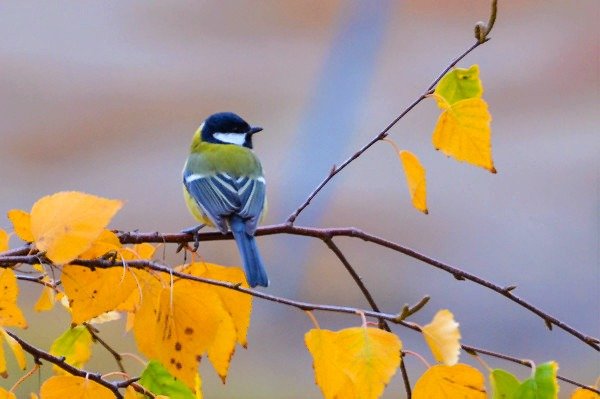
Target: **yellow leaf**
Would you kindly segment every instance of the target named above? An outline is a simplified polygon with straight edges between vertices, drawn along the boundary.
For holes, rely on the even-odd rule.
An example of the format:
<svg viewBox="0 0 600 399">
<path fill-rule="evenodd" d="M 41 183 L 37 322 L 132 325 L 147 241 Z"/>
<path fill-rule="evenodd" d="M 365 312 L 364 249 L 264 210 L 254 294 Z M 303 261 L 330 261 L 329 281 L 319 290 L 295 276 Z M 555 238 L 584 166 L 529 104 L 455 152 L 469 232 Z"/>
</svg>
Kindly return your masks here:
<svg viewBox="0 0 600 399">
<path fill-rule="evenodd" d="M 35 240 L 35 245 L 38 250 L 45 252 L 47 257 L 55 263 L 62 264 L 69 262 L 91 247 L 93 242 L 97 239 L 116 212 L 122 207 L 123 203 L 117 200 L 111 200 L 79 192 L 60 192 L 42 198 L 33 205 L 31 212 L 31 231 Z"/>
<path fill-rule="evenodd" d="M 442 399 L 452 399 L 456 398 L 469 399 L 486 399 L 486 392 L 483 374 L 476 369 L 465 364 L 457 364 L 453 366 L 436 365 L 430 368 L 419 378 L 414 387 L 413 394 L 413 399 L 427 399 L 431 398 Z"/>
<path fill-rule="evenodd" d="M 141 299 L 142 291 L 142 287 L 148 282 L 152 282 L 156 283 L 156 279 L 153 275 L 149 273 L 144 270 L 138 269 L 132 269 L 131 272 L 133 276 L 135 283 L 135 289 L 133 289 L 123 302 L 122 302 L 114 309 L 117 311 L 124 311 L 129 313 L 134 312 L 138 309 Z"/>
<path fill-rule="evenodd" d="M 100 233 L 97 239 L 93 242 L 91 247 L 79 255 L 80 258 L 85 259 L 93 259 L 98 258 L 110 252 L 117 252 L 121 248 L 121 244 L 119 239 L 116 234 L 109 230 L 105 229 Z"/>
<path fill-rule="evenodd" d="M 195 395 L 195 399 L 203 399 L 202 388 L 202 381 L 199 374 L 196 374 L 195 381 L 195 390 L 194 388 Z"/>
<path fill-rule="evenodd" d="M 428 211 L 426 201 L 426 174 L 424 168 L 417 157 L 409 151 L 403 150 L 398 153 L 403 165 L 410 195 L 414 207 L 428 215 Z"/>
<path fill-rule="evenodd" d="M 10 237 L 8 233 L 4 230 L 0 228 L 0 252 L 4 252 L 8 250 L 9 248 L 9 239 Z"/>
<path fill-rule="evenodd" d="M 22 240 L 26 242 L 31 242 L 35 240 L 31 231 L 31 219 L 30 214 L 22 210 L 14 209 L 7 212 L 8 219 L 9 219 L 13 225 L 13 229 L 16 235 Z"/>
<path fill-rule="evenodd" d="M 136 260 L 140 259 L 145 260 L 151 260 L 154 254 L 156 247 L 148 243 L 142 243 L 140 244 L 136 244 L 131 248 L 126 247 L 122 247 L 118 254 L 124 259 L 127 260 Z"/>
<path fill-rule="evenodd" d="M 124 398 L 125 399 L 139 399 L 140 397 L 132 386 L 128 386 L 125 391 Z"/>
<path fill-rule="evenodd" d="M 86 267 L 70 265 L 63 266 L 62 281 L 72 312 L 73 323 L 80 324 L 102 314 L 115 309 L 120 304 L 127 299 L 133 290 L 137 290 L 136 280 L 131 271 L 123 267 L 114 267 L 105 269 L 97 268 L 93 270 Z"/>
<path fill-rule="evenodd" d="M 600 399 L 600 395 L 596 393 L 586 389 L 582 388 L 577 388 L 572 394 L 570 398 L 571 399 Z"/>
<path fill-rule="evenodd" d="M 77 326 L 67 330 L 59 337 L 54 341 L 50 349 L 50 353 L 58 357 L 64 356 L 67 363 L 75 367 L 80 368 L 89 360 L 91 356 L 92 337 L 86 326 Z M 54 372 L 63 373 L 62 369 L 58 368 L 57 366 L 53 366 Z"/>
<path fill-rule="evenodd" d="M 45 273 L 45 269 L 44 266 L 38 263 L 32 265 L 32 269 L 40 273 Z"/>
<path fill-rule="evenodd" d="M 395 373 L 400 364 L 400 352 L 402 344 L 397 335 L 378 329 L 372 328 L 357 327 L 336 331 L 314 329 L 305 334 L 305 343 L 312 356 L 316 382 L 326 399 L 340 398 L 355 399 L 367 399 L 380 397 L 385 387 Z"/>
<path fill-rule="evenodd" d="M 461 161 L 485 168 L 495 174 L 496 170 L 493 165 L 491 150 L 491 116 L 488 111 L 487 104 L 482 98 L 471 98 L 459 101 L 452 105 L 446 104 L 444 110 L 439 118 L 433 134 L 433 145 L 436 150 L 440 150 L 445 154 Z"/>
<path fill-rule="evenodd" d="M 459 325 L 454 319 L 454 315 L 448 310 L 444 309 L 437 312 L 430 324 L 422 327 L 422 333 L 436 360 L 448 366 L 452 366 L 458 362 L 460 351 L 460 341 L 461 335 L 459 329 Z"/>
<path fill-rule="evenodd" d="M 16 398 L 15 394 L 4 389 L 5 388 L 0 387 L 0 399 L 16 399 Z"/>
<path fill-rule="evenodd" d="M 47 311 L 52 309 L 56 300 L 55 292 L 51 287 L 43 286 L 40 296 L 36 302 L 34 306 L 34 310 L 38 312 Z M 44 282 L 48 282 L 51 280 L 46 276 L 41 280 Z"/>
<path fill-rule="evenodd" d="M 12 337 L 2 328 L 0 328 L 0 332 L 6 341 L 9 347 L 13 353 L 18 365 L 21 370 L 26 370 L 26 362 L 25 353 L 20 344 Z"/>
<path fill-rule="evenodd" d="M 220 297 L 226 310 L 230 314 L 236 329 L 238 343 L 244 347 L 247 345 L 247 333 L 249 328 L 253 297 L 245 294 L 221 287 L 205 285 L 202 285 L 207 289 L 214 290 Z M 209 263 L 195 262 L 180 271 L 200 277 L 201 277 L 233 283 L 241 283 L 242 287 L 248 288 L 244 272 L 240 267 L 228 267 Z"/>
<path fill-rule="evenodd" d="M 143 286 L 141 303 L 135 314 L 134 326 L 133 330 L 138 349 L 148 357 L 159 360 L 171 374 L 193 389 L 199 360 L 207 351 L 221 360 L 226 354 L 230 358 L 233 354 L 236 341 L 235 326 L 229 314 L 225 309 L 221 300 L 212 288 L 206 289 L 207 285 L 183 279 L 174 279 L 172 286 L 169 276 L 162 275 L 153 279 L 146 279 Z M 220 363 L 214 366 L 220 374 L 223 369 Z"/>
<path fill-rule="evenodd" d="M 18 294 L 18 287 L 16 277 L 12 269 L 0 268 L 0 326 L 11 326 L 23 328 L 27 328 L 27 323 L 21 311 L 16 302 Z"/>
<path fill-rule="evenodd" d="M 40 391 L 40 399 L 61 399 L 68 398 L 91 399 L 114 399 L 115 397 L 112 391 L 105 387 L 100 385 L 93 381 L 80 377 L 68 375 L 63 375 L 51 377 L 42 384 Z"/>
</svg>

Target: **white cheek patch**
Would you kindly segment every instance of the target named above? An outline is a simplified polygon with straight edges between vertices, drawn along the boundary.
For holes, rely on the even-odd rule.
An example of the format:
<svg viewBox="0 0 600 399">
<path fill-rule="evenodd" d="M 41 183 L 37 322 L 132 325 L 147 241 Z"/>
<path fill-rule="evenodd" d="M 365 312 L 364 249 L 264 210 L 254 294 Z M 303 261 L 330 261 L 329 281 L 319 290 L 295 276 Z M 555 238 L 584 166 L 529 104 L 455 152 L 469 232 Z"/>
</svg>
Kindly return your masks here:
<svg viewBox="0 0 600 399">
<path fill-rule="evenodd" d="M 246 140 L 246 134 L 242 133 L 214 133 L 213 137 L 220 141 L 231 144 L 234 144 L 242 147 Z"/>
</svg>

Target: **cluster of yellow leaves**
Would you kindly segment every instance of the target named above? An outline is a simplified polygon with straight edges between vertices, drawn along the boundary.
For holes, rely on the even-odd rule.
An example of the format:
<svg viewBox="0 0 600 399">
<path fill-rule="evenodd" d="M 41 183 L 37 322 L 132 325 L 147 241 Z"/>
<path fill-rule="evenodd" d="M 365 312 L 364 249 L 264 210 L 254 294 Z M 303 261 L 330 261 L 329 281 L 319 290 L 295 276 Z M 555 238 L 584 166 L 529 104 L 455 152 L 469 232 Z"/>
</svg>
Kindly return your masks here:
<svg viewBox="0 0 600 399">
<path fill-rule="evenodd" d="M 432 138 L 434 148 L 455 159 L 485 168 L 491 172 L 496 173 L 492 160 L 491 149 L 491 116 L 488 111 L 487 104 L 481 97 L 483 93 L 483 89 L 479 74 L 479 65 L 473 65 L 468 69 L 454 68 L 444 76 L 437 85 L 433 95 L 442 111 L 433 133 Z M 416 155 L 409 151 L 399 149 L 394 142 L 386 138 L 394 147 L 402 163 L 413 206 L 423 213 L 428 213 L 426 197 L 426 171 Z"/>
<path fill-rule="evenodd" d="M 44 277 L 41 281 L 47 284 L 35 306 L 38 311 L 50 309 L 59 298 L 72 315 L 73 326 L 54 341 L 49 352 L 80 369 L 91 358 L 93 338 L 85 323 L 99 323 L 114 320 L 121 311 L 128 314 L 128 330 L 132 329 L 139 351 L 151 359 L 138 382 L 159 397 L 200 399 L 202 382 L 197 370 L 200 358 L 206 356 L 224 383 L 237 344 L 246 347 L 253 297 L 238 292 L 168 274 L 126 267 L 129 260 L 151 260 L 156 248 L 148 243 L 124 247 L 115 234 L 105 227 L 120 206 L 121 202 L 73 192 L 45 196 L 33 206 L 31 213 L 15 210 L 8 212 L 16 233 L 22 239 L 30 241 L 52 261 L 62 265 L 62 291 L 52 286 L 50 277 L 42 264 L 32 267 Z M 313 358 L 316 382 L 326 398 L 379 398 L 401 363 L 402 342 L 396 335 L 379 329 L 363 326 L 336 331 L 314 329 L 305 334 L 305 343 Z M 470 366 L 458 363 L 461 335 L 453 314 L 447 310 L 440 310 L 430 323 L 420 328 L 438 364 L 428 368 L 415 384 L 413 394 L 414 398 L 485 398 L 484 375 Z M 504 370 L 495 370 L 489 375 L 495 398 L 518 399 L 533 397 L 554 399 L 557 394 L 556 363 L 550 362 L 536 368 L 531 378 L 521 382 Z M 0 375 L 7 374 L 3 342 L 7 342 L 22 370 L 26 367 L 24 353 L 20 345 L 3 329 L 7 326 L 26 328 L 27 324 L 17 304 L 18 288 L 15 272 L 4 267 L 0 272 Z M 114 396 L 110 390 L 88 379 L 66 374 L 55 368 L 57 375 L 44 382 L 40 392 L 41 398 L 84 397 L 109 398 Z M 194 263 L 173 268 L 194 278 L 219 280 L 247 286 L 242 269 L 204 263 Z M 108 254 L 123 261 L 122 267 L 92 269 L 70 264 L 73 259 L 94 259 Z M 419 164 L 415 157 L 406 151 L 398 151 L 407 171 Z M 9 234 L 0 229 L 0 252 L 8 249 Z M 589 391 L 577 390 L 572 398 L 595 398 Z M 138 395 L 130 386 L 125 393 L 126 398 L 135 399 Z M 12 392 L 0 389 L 0 398 L 15 398 Z M 413 197 L 421 195 L 417 184 L 411 190 Z"/>
<path fill-rule="evenodd" d="M 12 210 L 7 214 L 14 227 L 15 234 L 25 241 L 30 242 L 55 264 L 62 265 L 61 279 L 63 292 L 51 286 L 50 279 L 42 265 L 35 265 L 34 269 L 44 276 L 42 281 L 48 283 L 35 306 L 37 311 L 49 310 L 59 298 L 71 314 L 74 327 L 69 329 L 53 343 L 50 352 L 76 367 L 82 367 L 91 357 L 92 335 L 82 323 L 95 323 L 114 319 L 115 311 L 128 312 L 128 327 L 133 329 L 134 336 L 141 352 L 150 358 L 159 360 L 165 367 L 166 380 L 176 376 L 195 397 L 199 397 L 201 384 L 197 366 L 201 357 L 206 355 L 224 382 L 236 344 L 246 346 L 253 297 L 226 289 L 158 273 L 126 267 L 127 261 L 139 259 L 151 260 L 156 248 L 149 244 L 141 244 L 130 247 L 123 246 L 116 235 L 105 227 L 122 205 L 121 201 L 111 200 L 77 192 L 62 192 L 39 199 L 29 213 L 21 210 Z M 16 304 L 17 294 L 16 276 L 11 269 L 0 269 L 0 305 L 0 326 L 26 326 L 22 313 Z M 79 397 L 84 393 L 97 398 L 106 388 L 78 377 L 58 375 L 47 381 L 42 388 L 42 397 L 52 397 L 49 392 L 59 392 L 61 397 Z M 214 279 L 247 285 L 242 269 L 202 263 L 193 263 L 176 268 L 177 271 L 201 278 Z M 107 254 L 123 262 L 123 267 L 91 268 L 68 264 L 75 259 L 96 259 Z M 0 234 L 0 250 L 7 250 L 9 235 L 2 230 Z M 147 371 L 152 375 L 156 374 L 156 366 L 151 362 Z M 4 368 L 4 357 L 0 347 L 0 374 Z M 11 345 L 18 359 L 24 359 L 22 352 L 18 355 L 16 347 Z M 13 339 L 4 333 L 5 340 L 12 345 Z M 149 385 L 154 378 L 145 377 Z"/>
</svg>

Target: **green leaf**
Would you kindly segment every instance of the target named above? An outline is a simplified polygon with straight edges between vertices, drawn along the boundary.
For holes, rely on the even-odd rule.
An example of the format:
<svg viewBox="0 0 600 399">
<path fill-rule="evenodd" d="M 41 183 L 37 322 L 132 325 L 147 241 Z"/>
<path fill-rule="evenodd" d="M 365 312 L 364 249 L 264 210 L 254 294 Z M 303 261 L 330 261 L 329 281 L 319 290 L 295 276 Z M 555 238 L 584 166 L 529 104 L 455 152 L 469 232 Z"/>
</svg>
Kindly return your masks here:
<svg viewBox="0 0 600 399">
<path fill-rule="evenodd" d="M 524 381 L 514 395 L 514 399 L 554 399 L 558 398 L 558 386 L 556 377 L 558 366 L 556 362 L 551 361 L 537 366 L 534 375 L 530 378 Z"/>
<path fill-rule="evenodd" d="M 172 399 L 195 399 L 195 396 L 191 390 L 183 383 L 171 375 L 161 363 L 155 360 L 151 360 L 146 367 L 141 376 L 139 383 L 140 384 L 156 395 L 165 395 Z"/>
<path fill-rule="evenodd" d="M 479 78 L 479 66 L 476 64 L 467 69 L 461 68 L 456 68 L 447 73 L 440 81 L 436 87 L 434 94 L 438 97 L 441 97 L 450 105 L 462 100 L 472 98 L 480 98 L 483 93 L 483 89 L 481 81 Z"/>
<path fill-rule="evenodd" d="M 520 381 L 512 374 L 504 370 L 500 369 L 494 369 L 490 374 L 490 380 L 493 392 L 493 399 L 512 399 L 514 394 L 520 386 Z"/>
<path fill-rule="evenodd" d="M 82 368 L 91 356 L 92 336 L 85 326 L 81 325 L 69 329 L 54 341 L 50 349 L 50 353 L 56 356 L 64 356 L 67 363 L 75 367 Z M 59 368 L 55 366 L 55 370 L 60 370 Z"/>
</svg>

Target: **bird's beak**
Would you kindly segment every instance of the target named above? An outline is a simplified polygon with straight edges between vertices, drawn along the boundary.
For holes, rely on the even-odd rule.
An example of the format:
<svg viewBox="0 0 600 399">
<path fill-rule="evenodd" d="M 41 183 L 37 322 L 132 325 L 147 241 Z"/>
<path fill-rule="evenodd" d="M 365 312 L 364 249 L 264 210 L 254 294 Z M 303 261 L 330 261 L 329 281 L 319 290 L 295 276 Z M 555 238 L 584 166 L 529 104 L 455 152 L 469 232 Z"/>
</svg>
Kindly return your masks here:
<svg viewBox="0 0 600 399">
<path fill-rule="evenodd" d="M 261 127 L 251 127 L 251 128 L 248 134 L 252 135 L 259 132 L 263 130 L 263 128 Z"/>
</svg>

